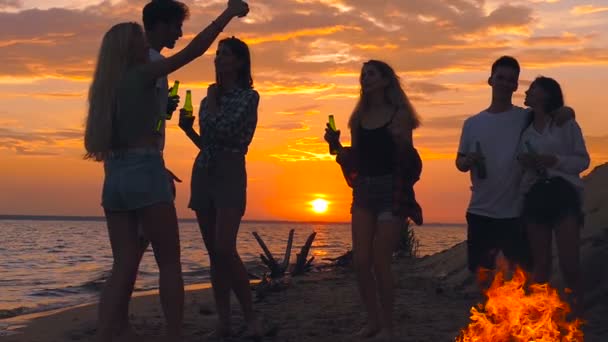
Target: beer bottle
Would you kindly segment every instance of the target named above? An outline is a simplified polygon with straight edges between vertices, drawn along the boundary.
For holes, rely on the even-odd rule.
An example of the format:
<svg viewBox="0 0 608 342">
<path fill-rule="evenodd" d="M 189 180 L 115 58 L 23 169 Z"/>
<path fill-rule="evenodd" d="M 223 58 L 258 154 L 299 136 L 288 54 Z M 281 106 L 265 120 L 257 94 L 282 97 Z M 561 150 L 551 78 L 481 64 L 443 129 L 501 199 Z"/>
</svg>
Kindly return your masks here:
<svg viewBox="0 0 608 342">
<path fill-rule="evenodd" d="M 186 93 L 186 97 L 185 102 L 183 108 L 187 113 L 186 116 L 190 117 L 193 116 L 193 112 L 192 99 L 191 90 L 187 90 Z"/>
<path fill-rule="evenodd" d="M 167 110 L 165 107 L 165 112 L 161 113 L 160 117 L 157 121 L 155 129 L 157 133 L 160 133 L 162 126 L 164 120 L 170 120 L 172 117 L 172 113 L 167 113 L 166 110 Z M 178 94 L 178 90 L 180 82 L 177 79 L 174 83 L 174 84 L 169 93 L 169 97 L 175 96 Z"/>
<path fill-rule="evenodd" d="M 525 145 L 528 151 L 533 157 L 538 158 L 539 156 L 538 152 L 530 142 L 531 141 L 525 140 Z M 547 169 L 545 168 L 540 167 L 536 169 L 537 176 L 541 178 L 547 178 L 548 176 Z"/>
<path fill-rule="evenodd" d="M 335 132 L 337 131 L 334 116 L 330 114 L 328 118 L 330 128 Z M 337 155 L 337 148 L 330 143 L 329 150 L 331 155 Z"/>
<path fill-rule="evenodd" d="M 476 140 L 476 153 L 477 153 L 482 157 L 477 161 L 476 166 L 477 177 L 480 179 L 486 179 L 487 177 L 487 173 L 485 161 L 485 158 L 482 151 L 480 142 Z"/>
<path fill-rule="evenodd" d="M 179 80 L 175 80 L 173 86 L 170 91 L 169 96 L 174 97 L 172 96 L 177 96 L 180 82 Z"/>
<path fill-rule="evenodd" d="M 170 92 L 169 93 L 169 97 L 172 97 L 177 96 L 180 82 L 177 80 L 176 80 L 173 85 Z M 170 113 L 166 113 L 166 120 L 170 120 L 172 117 L 173 113 L 172 112 Z"/>
</svg>

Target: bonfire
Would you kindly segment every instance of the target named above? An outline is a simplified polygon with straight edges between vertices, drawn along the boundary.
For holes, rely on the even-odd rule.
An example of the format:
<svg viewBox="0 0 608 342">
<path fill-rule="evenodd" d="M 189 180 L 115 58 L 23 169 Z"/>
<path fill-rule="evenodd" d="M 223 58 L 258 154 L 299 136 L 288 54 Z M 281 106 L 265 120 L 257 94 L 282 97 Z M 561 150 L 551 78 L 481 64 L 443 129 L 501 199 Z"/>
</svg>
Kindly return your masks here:
<svg viewBox="0 0 608 342">
<path fill-rule="evenodd" d="M 566 317 L 570 310 L 569 304 L 561 300 L 557 290 L 546 284 L 533 284 L 526 287 L 526 273 L 518 267 L 511 280 L 505 280 L 503 272 L 498 272 L 486 294 L 487 300 L 485 304 L 479 304 L 471 309 L 470 325 L 461 331 L 460 335 L 455 341 L 460 342 L 503 342 L 583 342 L 583 334 L 580 328 L 582 323 L 579 319 L 568 321 Z"/>
</svg>

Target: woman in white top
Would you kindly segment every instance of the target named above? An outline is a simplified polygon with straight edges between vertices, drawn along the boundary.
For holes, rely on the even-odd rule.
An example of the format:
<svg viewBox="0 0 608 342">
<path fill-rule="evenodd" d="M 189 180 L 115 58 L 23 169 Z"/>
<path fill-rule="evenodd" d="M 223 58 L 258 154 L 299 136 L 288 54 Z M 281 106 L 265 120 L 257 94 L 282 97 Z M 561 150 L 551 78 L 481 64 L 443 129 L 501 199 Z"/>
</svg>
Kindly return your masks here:
<svg viewBox="0 0 608 342">
<path fill-rule="evenodd" d="M 590 159 L 586 148 L 581 129 L 575 120 L 570 120 L 561 126 L 555 125 L 551 113 L 564 105 L 563 95 L 560 86 L 555 80 L 545 77 L 538 77 L 526 92 L 525 104 L 532 108 L 533 116 L 531 123 L 522 133 L 519 159 L 524 169 L 522 184 L 522 190 L 525 195 L 522 216 L 527 227 L 534 263 L 534 282 L 547 283 L 550 278 L 552 255 L 552 235 L 555 234 L 560 266 L 566 284 L 572 291 L 571 302 L 575 314 L 581 314 L 580 310 L 582 302 L 580 266 L 580 229 L 583 225 L 582 199 L 583 183 L 579 174 L 589 167 Z"/>
</svg>

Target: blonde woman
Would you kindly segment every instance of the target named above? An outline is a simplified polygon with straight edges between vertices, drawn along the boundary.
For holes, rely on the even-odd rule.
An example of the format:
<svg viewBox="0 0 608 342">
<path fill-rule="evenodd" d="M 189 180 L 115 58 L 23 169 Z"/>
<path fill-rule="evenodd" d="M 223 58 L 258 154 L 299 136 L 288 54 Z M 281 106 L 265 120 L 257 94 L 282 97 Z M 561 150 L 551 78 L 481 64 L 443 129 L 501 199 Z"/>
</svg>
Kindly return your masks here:
<svg viewBox="0 0 608 342">
<path fill-rule="evenodd" d="M 123 23 L 113 26 L 105 35 L 102 42 L 95 71 L 89 93 L 89 106 L 84 140 L 86 151 L 85 158 L 104 162 L 105 175 L 102 198 L 114 260 L 111 274 L 102 291 L 99 306 L 98 341 L 133 341 L 136 337 L 127 329 L 121 329 L 121 312 L 129 301 L 140 261 L 138 227 L 142 228 L 144 236 L 151 242 L 160 273 L 159 285 L 161 302 L 167 323 L 168 341 L 181 341 L 184 294 L 180 258 L 180 247 L 177 220 L 170 183 L 158 145 L 159 137 L 154 127 L 159 118 L 159 99 L 155 87 L 155 80 L 174 71 L 202 55 L 233 17 L 247 15 L 248 5 L 240 0 L 229 0 L 226 10 L 192 40 L 185 48 L 169 58 L 153 62 L 149 61 L 147 45 L 142 27 L 135 23 Z"/>
<path fill-rule="evenodd" d="M 422 165 L 419 155 L 413 146 L 412 133 L 420 124 L 419 118 L 402 88 L 398 77 L 390 66 L 382 61 L 370 60 L 364 64 L 360 75 L 361 93 L 359 101 L 350 118 L 349 124 L 352 140 L 352 148 L 342 147 L 339 141 L 339 133 L 327 127 L 325 137 L 331 147 L 338 150 L 337 161 L 341 166 L 348 183 L 353 189 L 352 213 L 352 241 L 354 261 L 361 298 L 368 316 L 367 323 L 356 335 L 365 338 L 375 336 L 381 340 L 389 341 L 393 339 L 393 314 L 394 300 L 393 279 L 390 267 L 393 253 L 406 220 L 411 219 L 417 224 L 422 224 L 422 212 L 415 199 L 413 185 L 419 178 Z"/>
</svg>

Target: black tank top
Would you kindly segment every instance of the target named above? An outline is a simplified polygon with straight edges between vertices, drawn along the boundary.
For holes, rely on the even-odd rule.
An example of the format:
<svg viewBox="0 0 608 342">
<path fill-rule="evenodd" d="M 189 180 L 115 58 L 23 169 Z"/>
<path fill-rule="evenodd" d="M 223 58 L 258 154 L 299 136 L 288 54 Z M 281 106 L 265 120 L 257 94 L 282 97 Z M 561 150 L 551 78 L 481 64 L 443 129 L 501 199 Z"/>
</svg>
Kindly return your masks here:
<svg viewBox="0 0 608 342">
<path fill-rule="evenodd" d="M 387 126 L 393 121 L 391 116 L 391 120 L 386 124 L 380 127 L 373 129 L 365 129 L 359 123 L 358 132 L 358 144 L 357 148 L 358 158 L 358 171 L 361 176 L 379 176 L 392 174 L 394 166 L 393 163 L 393 158 L 396 147 L 390 132 Z"/>
</svg>

